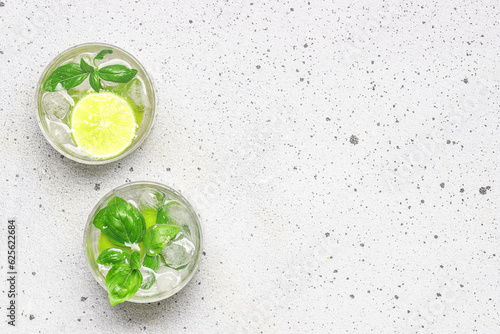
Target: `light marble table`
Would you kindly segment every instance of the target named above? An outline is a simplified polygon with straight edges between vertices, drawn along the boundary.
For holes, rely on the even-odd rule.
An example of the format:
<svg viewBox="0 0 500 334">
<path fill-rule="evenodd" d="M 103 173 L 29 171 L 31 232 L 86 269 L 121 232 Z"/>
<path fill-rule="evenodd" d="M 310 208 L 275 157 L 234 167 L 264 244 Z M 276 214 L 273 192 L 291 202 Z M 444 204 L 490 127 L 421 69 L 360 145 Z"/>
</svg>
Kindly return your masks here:
<svg viewBox="0 0 500 334">
<path fill-rule="evenodd" d="M 203 1 L 26 1 L 0 0 L 0 167 L 1 209 L 0 240 L 0 333 L 18 333 L 490 333 L 500 333 L 499 276 L 500 128 L 499 1 L 299 1 L 295 2 Z M 34 96 L 36 83 L 49 60 L 72 45 L 94 41 L 111 43 L 132 52 L 153 75 L 159 97 L 159 114 L 152 134 L 136 152 L 120 161 L 99 167 L 80 165 L 60 156 L 45 140 L 36 124 Z M 176 296 L 155 304 L 126 303 L 110 308 L 105 291 L 95 281 L 86 266 L 81 238 L 87 215 L 98 200 L 111 189 L 128 181 L 156 180 L 174 187 L 195 203 L 204 223 L 205 241 L 202 264 L 190 284 Z M 17 327 L 7 326 L 7 220 L 16 219 L 18 266 Z"/>
</svg>

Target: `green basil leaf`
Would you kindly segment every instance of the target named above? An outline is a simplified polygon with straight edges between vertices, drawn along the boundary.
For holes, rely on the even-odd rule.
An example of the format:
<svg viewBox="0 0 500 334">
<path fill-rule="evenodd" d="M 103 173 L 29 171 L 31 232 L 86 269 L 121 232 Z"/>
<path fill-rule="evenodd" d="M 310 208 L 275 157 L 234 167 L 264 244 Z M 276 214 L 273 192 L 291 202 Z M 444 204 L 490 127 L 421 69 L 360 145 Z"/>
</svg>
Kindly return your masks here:
<svg viewBox="0 0 500 334">
<path fill-rule="evenodd" d="M 99 75 L 102 79 L 113 82 L 121 83 L 125 83 L 129 81 L 136 75 L 138 71 L 134 69 L 131 69 L 123 65 L 111 65 L 103 68 L 99 69 Z"/>
<path fill-rule="evenodd" d="M 158 269 L 160 264 L 161 258 L 160 260 L 160 255 L 155 255 L 157 256 L 145 256 L 144 260 L 143 261 L 143 266 L 151 269 L 156 272 Z"/>
<path fill-rule="evenodd" d="M 102 265 L 111 266 L 120 263 L 126 263 L 130 260 L 129 258 L 129 254 L 121 249 L 115 248 L 110 248 L 108 249 L 103 251 L 99 256 L 96 261 L 97 263 Z"/>
<path fill-rule="evenodd" d="M 146 229 L 145 224 L 145 220 L 139 210 L 129 203 L 124 204 L 119 204 L 108 207 L 105 215 L 106 219 L 106 224 L 101 231 L 114 243 L 121 246 L 131 246 L 131 244 L 138 243 L 142 238 Z"/>
<path fill-rule="evenodd" d="M 105 216 L 105 209 L 107 208 L 103 208 L 97 213 L 93 220 L 93 225 L 97 228 L 102 230 L 106 223 Z"/>
<path fill-rule="evenodd" d="M 110 206 L 118 204 L 125 204 L 129 203 L 125 200 L 121 198 L 116 196 L 117 197 L 112 198 L 108 203 L 107 206 Z"/>
<path fill-rule="evenodd" d="M 171 225 L 158 224 L 152 226 L 148 228 L 144 236 L 144 244 L 146 255 L 151 256 L 155 256 L 159 254 L 168 243 L 172 239 L 173 239 L 178 232 L 181 226 Z"/>
<path fill-rule="evenodd" d="M 141 268 L 141 264 L 140 253 L 136 251 L 133 251 L 131 255 L 130 264 L 131 268 L 133 269 L 137 269 Z"/>
<path fill-rule="evenodd" d="M 175 222 L 175 221 L 171 216 L 170 212 L 172 207 L 175 206 L 180 206 L 182 205 L 178 202 L 176 201 L 172 201 L 165 204 L 160 207 L 157 213 L 156 224 L 180 224 L 180 222 Z"/>
<path fill-rule="evenodd" d="M 106 221 L 104 216 L 105 210 L 106 208 L 116 204 L 124 204 L 129 203 L 119 197 L 113 197 L 108 203 L 106 207 L 100 210 L 94 218 L 93 223 L 96 228 L 101 229 L 105 225 Z"/>
<path fill-rule="evenodd" d="M 99 92 L 102 87 L 98 72 L 96 71 L 92 73 L 91 73 L 89 78 L 89 82 L 94 91 Z"/>
<path fill-rule="evenodd" d="M 62 90 L 66 90 L 77 86 L 85 80 L 89 74 L 82 71 L 80 65 L 75 63 L 70 63 L 60 67 L 53 71 L 44 83 L 43 88 L 46 91 L 53 92 Z"/>
<path fill-rule="evenodd" d="M 80 66 L 80 67 L 83 72 L 92 73 L 94 72 L 94 68 L 92 66 L 85 62 L 86 61 L 82 58 L 81 57 Z"/>
<path fill-rule="evenodd" d="M 114 197 L 108 204 L 108 205 L 97 214 L 93 221 L 94 226 L 100 229 L 110 240 L 110 241 L 119 246 L 126 246 L 130 247 L 135 243 L 141 241 L 146 229 L 145 219 L 138 209 L 131 204 L 118 197 Z"/>
<path fill-rule="evenodd" d="M 111 306 L 121 303 L 129 299 L 134 296 L 141 286 L 143 278 L 142 275 L 138 269 L 133 269 L 127 264 L 117 264 L 110 269 L 106 276 L 106 286 Z"/>
<path fill-rule="evenodd" d="M 112 52 L 114 51 L 107 49 L 103 49 L 105 50 L 100 51 L 96 56 L 94 59 L 94 61 L 97 60 L 101 60 L 103 59 L 105 55 L 110 54 L 114 53 Z"/>
</svg>

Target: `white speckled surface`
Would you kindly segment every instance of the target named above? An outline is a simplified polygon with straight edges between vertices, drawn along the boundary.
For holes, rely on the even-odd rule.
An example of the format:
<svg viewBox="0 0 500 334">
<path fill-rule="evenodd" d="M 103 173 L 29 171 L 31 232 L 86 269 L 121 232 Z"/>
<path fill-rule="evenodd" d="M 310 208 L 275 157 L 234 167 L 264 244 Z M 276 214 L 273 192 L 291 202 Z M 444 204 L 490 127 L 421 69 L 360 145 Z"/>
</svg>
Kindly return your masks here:
<svg viewBox="0 0 500 334">
<path fill-rule="evenodd" d="M 0 288 L 0 333 L 121 333 L 125 332 L 180 333 L 496 333 L 500 331 L 499 276 L 500 130 L 499 1 L 363 1 L 321 2 L 175 1 L 25 1 L 0 0 L 0 145 L 1 161 Z M 115 186 L 134 180 L 157 180 L 181 190 L 197 206 L 205 227 L 205 256 L 192 282 L 174 297 L 153 305 L 124 304 L 110 308 L 106 293 L 93 279 L 86 266 L 82 246 L 82 234 L 87 215 L 99 198 Z M 61 51 L 73 45 L 93 41 L 112 43 L 134 54 L 154 76 L 159 96 L 159 115 L 152 133 L 139 150 L 119 162 L 99 167 L 80 165 L 58 155 L 43 137 L 34 118 L 34 88 L 46 64 Z M 18 225 L 18 321 L 15 330 L 6 325 L 6 227 L 8 218 L 15 218 Z"/>
</svg>

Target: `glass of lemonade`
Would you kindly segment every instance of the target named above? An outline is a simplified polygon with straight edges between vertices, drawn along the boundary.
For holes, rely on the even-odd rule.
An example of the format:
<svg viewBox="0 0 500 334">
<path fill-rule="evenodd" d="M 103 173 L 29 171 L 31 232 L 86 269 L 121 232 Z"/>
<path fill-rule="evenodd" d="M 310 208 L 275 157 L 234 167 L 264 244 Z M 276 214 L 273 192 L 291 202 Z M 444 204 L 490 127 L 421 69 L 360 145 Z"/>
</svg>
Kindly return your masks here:
<svg viewBox="0 0 500 334">
<path fill-rule="evenodd" d="M 84 247 L 86 251 L 88 265 L 95 278 L 107 291 L 112 306 L 127 300 L 132 302 L 143 303 L 155 302 L 171 296 L 183 288 L 191 279 L 198 267 L 202 250 L 202 231 L 199 218 L 192 207 L 182 195 L 173 189 L 159 183 L 149 182 L 132 182 L 113 189 L 100 200 L 89 215 L 84 234 Z M 134 218 L 139 223 L 134 226 L 130 226 Z M 132 238 L 136 235 L 135 240 L 124 240 L 120 238 Z M 167 234 L 159 233 L 163 229 Z M 161 238 L 169 234 L 165 239 Z"/>
<path fill-rule="evenodd" d="M 45 137 L 58 152 L 75 161 L 87 164 L 102 164 L 118 160 L 131 153 L 143 142 L 150 132 L 154 122 L 156 105 L 155 90 L 151 79 L 142 65 L 129 53 L 112 45 L 97 43 L 90 43 L 75 46 L 59 54 L 47 67 L 43 73 L 38 84 L 36 102 L 38 107 L 37 118 L 39 125 Z"/>
</svg>

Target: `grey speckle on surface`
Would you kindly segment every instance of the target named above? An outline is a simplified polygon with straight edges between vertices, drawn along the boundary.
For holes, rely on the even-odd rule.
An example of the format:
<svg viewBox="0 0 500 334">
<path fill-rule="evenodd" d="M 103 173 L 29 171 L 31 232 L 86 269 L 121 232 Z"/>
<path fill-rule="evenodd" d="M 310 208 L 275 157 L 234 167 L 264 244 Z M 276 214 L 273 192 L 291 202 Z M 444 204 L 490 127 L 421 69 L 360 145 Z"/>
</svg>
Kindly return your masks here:
<svg viewBox="0 0 500 334">
<path fill-rule="evenodd" d="M 18 286 L 18 326 L 12 328 L 5 322 L 6 293 L 0 293 L 0 333 L 121 333 L 136 332 L 165 333 L 500 333 L 499 274 L 499 229 L 500 135 L 500 47 L 498 40 L 499 0 L 455 1 L 194 1 L 125 0 L 93 1 L 26 1 L 0 0 L 5 6 L 0 8 L 0 176 L 1 202 L 0 245 L 1 277 L 5 279 L 7 220 L 14 216 L 17 222 Z M 46 65 L 69 46 L 95 40 L 113 44 L 130 52 L 144 65 L 154 80 L 158 102 L 156 122 L 149 136 L 134 153 L 117 162 L 96 166 L 79 164 L 62 158 L 44 138 L 35 119 L 35 86 Z M 106 291 L 97 283 L 88 269 L 82 243 L 86 220 L 94 205 L 110 190 L 123 184 L 141 180 L 161 182 L 182 192 L 200 215 L 205 234 L 201 263 L 190 284 L 169 299 L 151 304 L 124 303 L 111 308 Z"/>
</svg>

